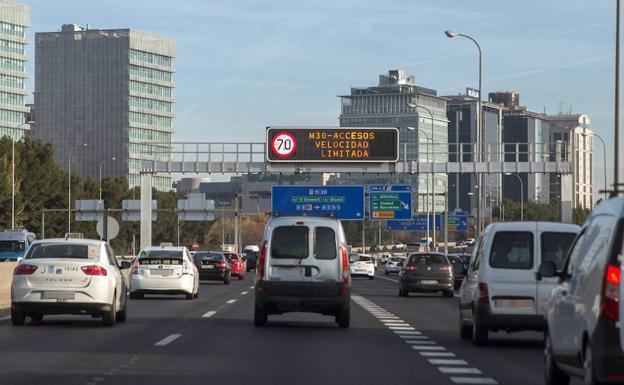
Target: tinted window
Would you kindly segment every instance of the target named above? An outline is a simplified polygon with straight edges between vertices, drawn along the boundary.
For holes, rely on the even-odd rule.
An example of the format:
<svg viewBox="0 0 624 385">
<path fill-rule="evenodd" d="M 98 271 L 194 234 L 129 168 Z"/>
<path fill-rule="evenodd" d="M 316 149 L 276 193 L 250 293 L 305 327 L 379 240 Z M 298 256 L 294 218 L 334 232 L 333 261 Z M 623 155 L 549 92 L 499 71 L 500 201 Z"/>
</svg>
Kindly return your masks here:
<svg viewBox="0 0 624 385">
<path fill-rule="evenodd" d="M 205 261 L 220 262 L 224 260 L 224 256 L 222 254 L 218 253 L 197 253 L 193 258 L 197 261 L 201 260 Z"/>
<path fill-rule="evenodd" d="M 258 256 L 258 252 L 252 251 L 247 251 L 246 254 L 247 259 L 250 260 L 256 260 Z"/>
<path fill-rule="evenodd" d="M 359 259 L 359 261 L 368 262 L 372 260 L 371 257 L 367 256 L 360 256 Z"/>
<path fill-rule="evenodd" d="M 433 254 L 431 255 L 415 255 L 411 257 L 409 261 L 409 265 L 414 265 L 423 264 L 427 265 L 436 264 L 448 264 L 446 258 L 442 255 Z"/>
<path fill-rule="evenodd" d="M 24 251 L 25 246 L 24 242 L 16 241 L 0 241 L 0 252 L 20 252 Z"/>
<path fill-rule="evenodd" d="M 304 226 L 283 226 L 275 228 L 273 232 L 271 242 L 271 257 L 276 258 L 307 258 L 308 254 L 309 236 L 309 228 Z"/>
<path fill-rule="evenodd" d="M 140 253 L 139 258 L 139 263 L 146 265 L 182 265 L 183 253 L 181 250 L 168 250 L 164 249 L 162 250 L 145 250 Z"/>
<path fill-rule="evenodd" d="M 61 258 L 84 259 L 95 258 L 99 257 L 99 251 L 98 247 L 93 247 L 89 248 L 89 246 L 84 244 L 71 244 L 63 243 L 61 244 L 47 243 L 33 245 L 30 249 L 25 259 L 56 258 Z M 89 253 L 89 249 L 93 249 L 91 253 Z"/>
<path fill-rule="evenodd" d="M 494 239 L 490 255 L 490 264 L 493 268 L 512 269 L 533 269 L 533 234 L 529 232 L 497 232 Z"/>
<path fill-rule="evenodd" d="M 315 227 L 314 252 L 315 258 L 320 259 L 332 259 L 336 258 L 337 254 L 336 241 L 335 233 L 333 229 L 328 227 Z"/>
<path fill-rule="evenodd" d="M 541 248 L 542 262 L 553 261 L 558 271 L 560 270 L 567 255 L 568 251 L 576 236 L 576 233 L 552 232 L 545 232 L 541 234 Z"/>
</svg>

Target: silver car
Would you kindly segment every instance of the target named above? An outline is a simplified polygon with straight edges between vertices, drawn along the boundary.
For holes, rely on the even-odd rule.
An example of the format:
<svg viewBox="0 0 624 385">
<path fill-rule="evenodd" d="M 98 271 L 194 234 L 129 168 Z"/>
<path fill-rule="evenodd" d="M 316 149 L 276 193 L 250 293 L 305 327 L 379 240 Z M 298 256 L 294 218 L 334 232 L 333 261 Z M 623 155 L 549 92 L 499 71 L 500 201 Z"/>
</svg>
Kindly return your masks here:
<svg viewBox="0 0 624 385">
<path fill-rule="evenodd" d="M 392 257 L 385 265 L 384 271 L 385 275 L 390 275 L 388 274 L 394 273 L 398 274 L 401 270 L 405 261 L 405 258 L 401 257 Z"/>
<path fill-rule="evenodd" d="M 27 315 L 34 322 L 40 322 L 46 314 L 68 314 L 89 315 L 102 317 L 104 326 L 112 326 L 118 321 L 125 321 L 127 312 L 127 283 L 120 270 L 130 268 L 130 263 L 126 262 L 118 264 L 110 246 L 105 241 L 67 238 L 69 239 L 47 239 L 34 242 L 25 257 L 15 268 L 11 288 L 11 318 L 13 325 L 23 325 Z"/>
</svg>

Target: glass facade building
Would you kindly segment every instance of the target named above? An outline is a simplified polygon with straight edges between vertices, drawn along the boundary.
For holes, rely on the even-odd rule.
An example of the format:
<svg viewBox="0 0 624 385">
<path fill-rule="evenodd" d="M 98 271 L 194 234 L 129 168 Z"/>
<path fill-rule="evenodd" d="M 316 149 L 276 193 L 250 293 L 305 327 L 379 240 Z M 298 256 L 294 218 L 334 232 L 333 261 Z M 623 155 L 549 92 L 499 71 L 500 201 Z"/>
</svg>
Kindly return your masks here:
<svg viewBox="0 0 624 385">
<path fill-rule="evenodd" d="M 27 40 L 26 35 L 26 30 L 31 24 L 31 10 L 29 6 L 4 0 L 0 0 L 0 137 L 8 136 L 15 140 L 20 140 L 29 132 L 30 127 L 26 122 L 26 114 L 30 111 L 25 105 L 25 98 L 27 94 L 26 85 L 26 64 L 28 60 L 26 53 Z"/>
<path fill-rule="evenodd" d="M 73 149 L 72 168 L 83 177 L 98 178 L 101 163 L 103 176 L 127 177 L 130 188 L 140 185 L 140 171 L 146 161 L 169 159 L 174 128 L 173 99 L 172 95 L 175 51 L 175 40 L 129 29 L 93 30 L 71 24 L 63 26 L 61 32 L 36 33 L 36 67 L 35 102 L 37 121 L 33 135 L 55 145 L 55 158 L 60 165 L 67 169 L 69 152 Z M 153 175 L 153 186 L 160 190 L 171 190 L 171 177 L 167 175 Z"/>
</svg>

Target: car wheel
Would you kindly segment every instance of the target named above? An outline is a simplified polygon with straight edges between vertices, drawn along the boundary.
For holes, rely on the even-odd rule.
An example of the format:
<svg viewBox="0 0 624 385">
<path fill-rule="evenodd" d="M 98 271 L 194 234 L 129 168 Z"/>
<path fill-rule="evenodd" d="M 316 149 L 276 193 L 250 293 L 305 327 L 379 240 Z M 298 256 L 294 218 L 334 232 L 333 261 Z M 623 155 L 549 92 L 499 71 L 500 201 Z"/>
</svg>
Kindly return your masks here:
<svg viewBox="0 0 624 385">
<path fill-rule="evenodd" d="M 585 348 L 583 366 L 584 373 L 583 377 L 584 381 L 583 381 L 585 385 L 599 385 L 603 383 L 596 381 L 595 371 L 593 364 L 593 356 L 591 348 L 588 342 Z"/>
<path fill-rule="evenodd" d="M 450 298 L 454 297 L 454 291 L 452 290 L 448 290 L 443 292 L 444 297 L 448 297 Z"/>
<path fill-rule="evenodd" d="M 399 289 L 399 296 L 402 297 L 408 297 L 409 294 L 408 290 L 401 285 Z"/>
<path fill-rule="evenodd" d="M 23 312 L 16 310 L 11 310 L 11 321 L 14 326 L 20 326 L 24 325 L 26 316 Z"/>
<path fill-rule="evenodd" d="M 347 306 L 342 307 L 337 313 L 335 317 L 336 322 L 340 328 L 349 328 L 350 324 L 350 309 L 349 305 L 345 305 Z"/>
<path fill-rule="evenodd" d="M 142 299 L 145 297 L 143 296 L 145 295 L 141 294 L 135 292 L 131 292 L 130 295 L 130 299 Z"/>
<path fill-rule="evenodd" d="M 238 276 L 239 280 L 244 280 L 244 275 L 242 274 Z"/>
<path fill-rule="evenodd" d="M 197 299 L 199 294 L 198 290 L 194 295 L 194 298 Z"/>
<path fill-rule="evenodd" d="M 472 330 L 472 325 L 464 323 L 462 318 L 461 309 L 459 311 L 459 324 L 460 338 L 464 340 L 468 340 L 472 339 L 473 335 Z"/>
<path fill-rule="evenodd" d="M 194 295 L 191 291 L 191 293 L 187 293 L 185 294 L 185 298 L 188 300 L 192 300 L 194 299 Z"/>
<path fill-rule="evenodd" d="M 389 275 L 389 271 L 385 270 L 387 271 L 384 271 L 385 276 L 386 275 Z"/>
<path fill-rule="evenodd" d="M 113 301 L 111 305 L 111 307 L 109 311 L 103 313 L 102 318 L 102 322 L 104 326 L 114 326 L 116 322 L 116 306 L 117 308 L 116 301 L 116 293 L 114 293 L 113 297 Z"/>
<path fill-rule="evenodd" d="M 230 276 L 228 275 L 224 277 L 223 283 L 227 285 L 231 284 L 230 283 Z"/>
<path fill-rule="evenodd" d="M 483 346 L 487 345 L 489 331 L 487 327 L 482 326 L 479 320 L 475 315 L 473 310 L 473 320 L 472 325 L 473 343 L 477 346 Z"/>
<path fill-rule="evenodd" d="M 374 275 L 370 275 L 368 278 L 370 279 L 368 280 L 374 280 L 375 276 L 374 278 Z"/>
<path fill-rule="evenodd" d="M 33 324 L 38 324 L 42 322 L 44 316 L 42 315 L 44 314 L 34 313 L 29 315 Z"/>
<path fill-rule="evenodd" d="M 127 298 L 126 300 L 123 309 L 116 313 L 116 321 L 119 322 L 125 322 L 127 318 Z"/>
<path fill-rule="evenodd" d="M 261 307 L 257 304 L 255 304 L 254 311 L 254 326 L 259 327 L 265 326 L 268 320 L 268 317 L 266 311 Z"/>
<path fill-rule="evenodd" d="M 557 366 L 553 355 L 551 338 L 547 330 L 545 336 L 544 355 L 545 377 L 545 381 L 546 385 L 568 385 L 570 381 L 570 377 L 562 372 Z"/>
</svg>

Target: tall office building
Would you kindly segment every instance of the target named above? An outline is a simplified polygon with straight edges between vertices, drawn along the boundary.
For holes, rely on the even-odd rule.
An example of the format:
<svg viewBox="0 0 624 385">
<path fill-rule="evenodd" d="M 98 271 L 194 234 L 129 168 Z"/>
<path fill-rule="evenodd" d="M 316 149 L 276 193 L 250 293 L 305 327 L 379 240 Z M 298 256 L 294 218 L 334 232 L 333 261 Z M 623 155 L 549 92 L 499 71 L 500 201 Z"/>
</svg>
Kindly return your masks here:
<svg viewBox="0 0 624 385">
<path fill-rule="evenodd" d="M 407 161 L 429 161 L 444 162 L 448 161 L 447 150 L 448 123 L 446 115 L 446 100 L 438 96 L 435 90 L 416 85 L 414 76 L 407 75 L 401 70 L 391 70 L 386 74 L 379 75 L 379 82 L 377 86 L 361 88 L 351 88 L 350 95 L 341 95 L 340 127 L 398 127 L 400 134 L 400 147 L 401 161 L 407 156 Z M 431 176 L 423 174 L 416 176 L 405 175 L 392 177 L 384 176 L 339 175 L 341 183 L 363 184 L 382 183 L 411 183 L 418 192 L 417 207 L 421 212 L 427 208 L 426 194 L 431 191 L 432 181 Z M 447 191 L 447 176 L 443 174 L 435 174 L 435 191 L 439 193 Z M 436 196 L 435 211 L 442 211 L 445 207 L 445 200 L 443 196 Z M 432 138 L 434 145 L 430 146 Z"/>
<path fill-rule="evenodd" d="M 27 77 L 26 66 L 28 59 L 26 55 L 26 48 L 27 42 L 26 29 L 31 25 L 30 6 L 4 0 L 0 0 L 0 137 L 8 136 L 15 140 L 23 138 L 30 129 L 26 115 L 31 110 L 25 106 L 25 97 L 27 93 L 25 81 Z"/>
<path fill-rule="evenodd" d="M 460 161 L 469 162 L 473 161 L 474 144 L 477 143 L 477 127 L 478 91 L 467 89 L 466 95 L 447 96 L 447 116 L 449 121 L 448 130 L 449 154 L 449 161 L 453 162 Z M 476 215 L 477 200 L 477 179 L 475 174 L 461 173 L 449 173 L 449 208 L 453 210 L 458 209 Z M 502 116 L 504 108 L 497 103 L 482 102 L 482 111 L 485 136 L 484 141 L 488 161 L 500 163 L 502 143 Z M 491 212 L 491 208 L 499 205 L 502 199 L 502 179 L 499 174 L 484 175 L 484 186 L 486 190 L 484 197 L 484 212 L 487 216 Z"/>
<path fill-rule="evenodd" d="M 140 185 L 140 171 L 143 161 L 169 159 L 173 126 L 172 99 L 175 46 L 173 39 L 129 29 L 99 30 L 71 24 L 63 25 L 60 32 L 37 33 L 35 51 L 35 105 L 36 117 L 34 136 L 54 145 L 56 162 L 67 169 L 71 151 L 72 168 L 83 177 L 97 178 L 102 164 L 103 176 L 127 177 L 130 187 Z M 154 175 L 153 186 L 161 190 L 171 189 L 171 176 Z"/>
</svg>

